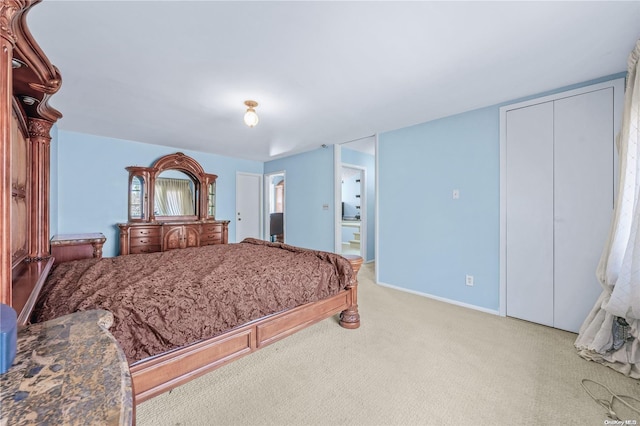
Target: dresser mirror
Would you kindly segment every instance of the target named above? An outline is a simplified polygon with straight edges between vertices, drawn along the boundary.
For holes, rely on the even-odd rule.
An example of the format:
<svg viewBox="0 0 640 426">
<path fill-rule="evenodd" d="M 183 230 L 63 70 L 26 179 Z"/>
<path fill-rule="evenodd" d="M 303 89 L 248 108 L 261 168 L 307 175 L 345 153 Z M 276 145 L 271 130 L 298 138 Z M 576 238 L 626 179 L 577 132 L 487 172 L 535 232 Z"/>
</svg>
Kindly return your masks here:
<svg viewBox="0 0 640 426">
<path fill-rule="evenodd" d="M 197 194 L 196 185 L 191 177 L 185 173 L 178 170 L 166 170 L 158 175 L 155 180 L 154 201 L 154 214 L 156 217 L 163 216 L 195 216 L 197 211 Z"/>
<path fill-rule="evenodd" d="M 179 152 L 159 158 L 151 167 L 133 166 L 125 168 L 129 173 L 128 199 L 129 203 L 129 222 L 135 222 L 215 220 L 215 183 L 217 176 L 205 173 L 199 163 L 191 157 Z"/>
</svg>

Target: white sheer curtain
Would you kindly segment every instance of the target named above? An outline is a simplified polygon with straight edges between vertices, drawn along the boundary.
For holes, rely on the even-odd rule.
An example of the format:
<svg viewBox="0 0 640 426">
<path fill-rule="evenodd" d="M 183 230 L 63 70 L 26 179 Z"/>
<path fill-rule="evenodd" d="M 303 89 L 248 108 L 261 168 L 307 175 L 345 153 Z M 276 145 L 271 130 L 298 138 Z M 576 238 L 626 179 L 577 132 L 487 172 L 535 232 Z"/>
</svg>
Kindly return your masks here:
<svg viewBox="0 0 640 426">
<path fill-rule="evenodd" d="M 584 358 L 603 363 L 626 375 L 640 379 L 640 197 L 640 76 L 638 72 L 638 60 L 640 56 L 640 39 L 628 58 L 628 69 L 622 125 L 617 141 L 620 160 L 619 190 L 609 237 L 597 270 L 597 275 L 604 290 L 580 330 L 575 346 Z"/>
<path fill-rule="evenodd" d="M 155 183 L 155 201 L 156 215 L 161 216 L 190 215 L 195 215 L 193 192 L 191 188 L 191 184 L 190 180 L 169 178 L 158 178 Z"/>
</svg>

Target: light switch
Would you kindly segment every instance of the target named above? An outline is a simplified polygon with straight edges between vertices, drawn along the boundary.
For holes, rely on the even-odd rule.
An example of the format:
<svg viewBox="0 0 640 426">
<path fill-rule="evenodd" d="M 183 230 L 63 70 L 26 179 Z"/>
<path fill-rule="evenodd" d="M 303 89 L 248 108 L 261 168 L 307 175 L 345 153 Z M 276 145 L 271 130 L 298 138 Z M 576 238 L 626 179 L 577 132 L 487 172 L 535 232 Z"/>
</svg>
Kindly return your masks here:
<svg viewBox="0 0 640 426">
<path fill-rule="evenodd" d="M 460 193 L 458 189 L 454 189 L 452 194 L 452 198 L 455 199 L 459 199 L 460 197 Z"/>
</svg>

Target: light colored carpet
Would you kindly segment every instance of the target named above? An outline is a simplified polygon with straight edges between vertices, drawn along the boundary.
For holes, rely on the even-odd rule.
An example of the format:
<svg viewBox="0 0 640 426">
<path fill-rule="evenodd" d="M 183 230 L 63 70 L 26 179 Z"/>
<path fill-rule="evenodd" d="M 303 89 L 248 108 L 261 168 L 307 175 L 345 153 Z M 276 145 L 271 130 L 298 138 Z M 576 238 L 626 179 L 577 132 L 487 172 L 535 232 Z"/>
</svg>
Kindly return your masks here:
<svg viewBox="0 0 640 426">
<path fill-rule="evenodd" d="M 599 381 L 617 393 L 640 397 L 640 383 L 606 367 L 580 358 L 573 347 L 575 334 L 509 318 L 499 317 L 379 286 L 374 283 L 373 264 L 366 264 L 359 274 L 359 301 L 362 324 L 358 330 L 344 330 L 331 318 L 138 406 L 137 421 L 139 426 L 156 425 L 563 425 L 603 425 L 607 419 L 605 410 L 591 399 L 580 385 L 583 378 Z M 640 416 L 616 403 L 614 407 L 622 420 L 635 420 L 640 425 Z M 595 387 L 598 397 L 609 397 Z"/>
</svg>

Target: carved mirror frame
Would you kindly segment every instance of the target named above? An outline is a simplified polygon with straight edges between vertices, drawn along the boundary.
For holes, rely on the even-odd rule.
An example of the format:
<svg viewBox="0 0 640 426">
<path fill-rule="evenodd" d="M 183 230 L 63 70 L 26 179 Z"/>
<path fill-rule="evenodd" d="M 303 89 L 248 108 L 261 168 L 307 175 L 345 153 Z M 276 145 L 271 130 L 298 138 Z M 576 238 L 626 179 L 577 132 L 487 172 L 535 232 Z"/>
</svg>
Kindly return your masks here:
<svg viewBox="0 0 640 426">
<path fill-rule="evenodd" d="M 130 222 L 154 222 L 208 220 L 215 220 L 215 187 L 217 175 L 205 173 L 201 165 L 194 159 L 180 152 L 164 156 L 155 161 L 151 167 L 133 166 L 125 168 L 129 172 L 128 191 L 128 216 Z M 154 211 L 155 201 L 155 184 L 158 177 L 161 173 L 170 170 L 182 171 L 193 180 L 196 197 L 195 204 L 195 215 L 167 216 L 156 216 Z M 140 180 L 142 193 L 139 198 L 141 210 L 140 215 L 132 216 L 132 191 L 135 178 Z"/>
</svg>

